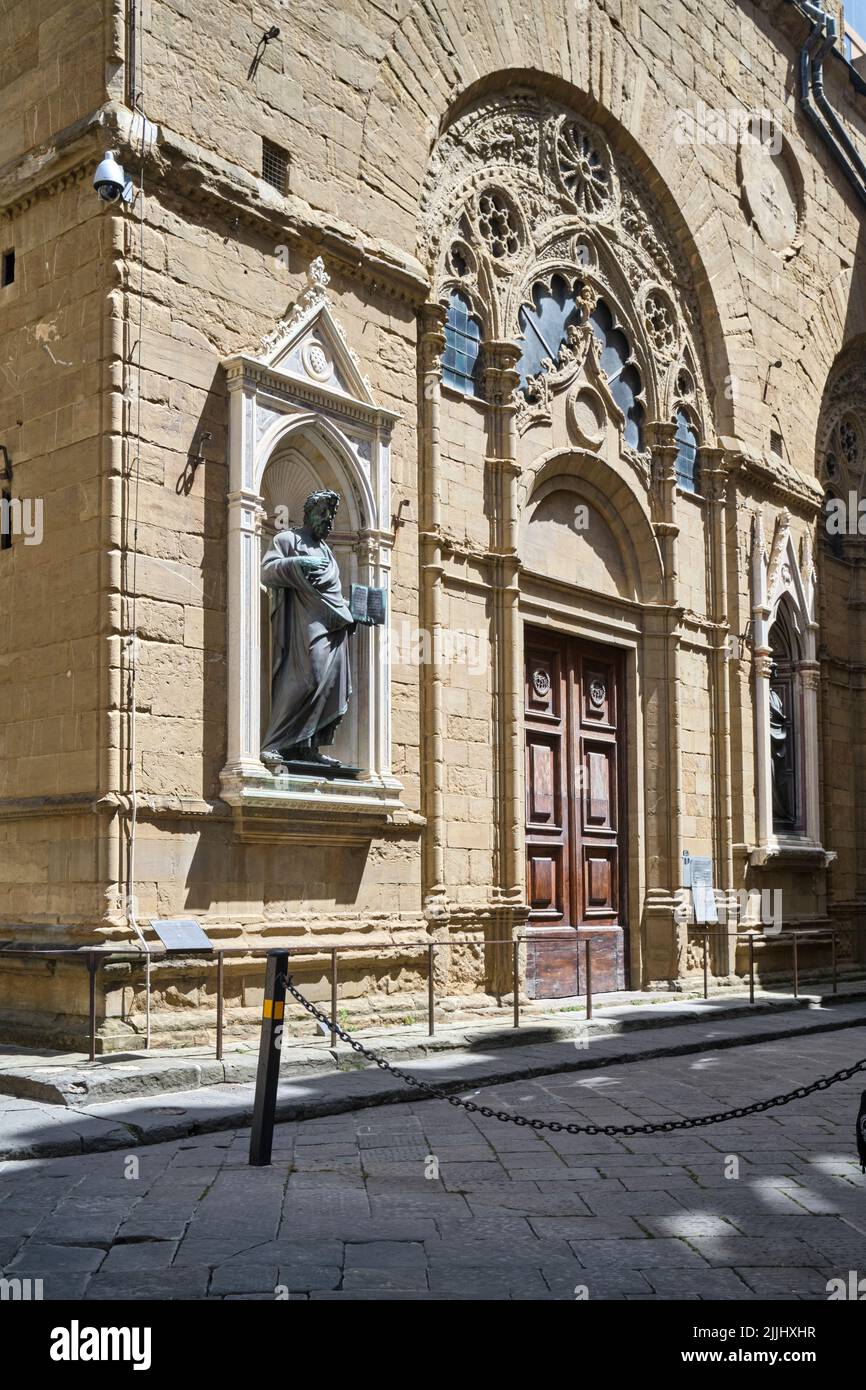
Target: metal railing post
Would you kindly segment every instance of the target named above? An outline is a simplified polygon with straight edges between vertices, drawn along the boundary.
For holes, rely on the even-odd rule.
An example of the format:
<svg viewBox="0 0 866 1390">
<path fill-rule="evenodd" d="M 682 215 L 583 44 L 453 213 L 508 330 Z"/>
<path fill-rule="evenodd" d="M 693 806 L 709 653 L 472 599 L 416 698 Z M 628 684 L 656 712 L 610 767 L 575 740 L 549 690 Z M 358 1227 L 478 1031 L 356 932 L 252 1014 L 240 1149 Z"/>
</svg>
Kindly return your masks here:
<svg viewBox="0 0 866 1390">
<path fill-rule="evenodd" d="M 517 1029 L 520 1025 L 519 1000 L 519 939 L 515 939 L 512 944 L 513 970 L 512 968 L 513 980 L 513 1027 Z"/>
<path fill-rule="evenodd" d="M 332 948 L 331 955 L 331 1025 L 330 1044 L 332 1049 L 336 1049 L 338 1041 L 336 1029 L 337 1025 L 338 991 L 338 957 L 336 948 Z"/>
<path fill-rule="evenodd" d="M 834 926 L 831 933 L 832 949 L 832 991 L 834 995 L 837 993 L 838 986 L 837 971 L 837 940 L 836 929 Z"/>
<path fill-rule="evenodd" d="M 96 973 L 98 966 L 98 958 L 95 952 L 91 951 L 88 957 L 89 979 L 89 1061 L 94 1062 L 96 1055 Z"/>
<path fill-rule="evenodd" d="M 750 1004 L 754 1004 L 755 1000 L 754 961 L 754 937 L 750 932 L 748 940 L 749 960 L 749 980 Z"/>
<path fill-rule="evenodd" d="M 705 929 L 704 934 L 703 969 L 703 997 L 705 1001 L 708 999 L 708 954 L 709 932 Z"/>
<path fill-rule="evenodd" d="M 428 1035 L 433 1038 L 435 1030 L 434 1004 L 435 1000 L 434 981 L 434 961 L 435 943 L 431 942 L 428 946 Z"/>
<path fill-rule="evenodd" d="M 592 992 L 592 969 L 591 946 L 591 939 L 588 935 L 585 940 L 585 971 L 586 1015 L 587 1021 L 591 1020 L 593 1015 Z"/>
<path fill-rule="evenodd" d="M 217 969 L 216 986 L 217 998 L 216 1035 L 216 1060 L 223 1061 L 223 1033 L 224 1027 L 223 1004 L 224 969 L 224 955 L 223 951 L 217 951 Z"/>
<path fill-rule="evenodd" d="M 278 1088 L 289 955 L 287 950 L 269 951 L 267 958 L 259 1054 L 249 1156 L 249 1166 L 269 1166 L 271 1159 L 277 1089 Z"/>
<path fill-rule="evenodd" d="M 795 999 L 799 997 L 798 962 L 798 942 L 796 930 L 792 936 L 793 962 L 793 990 Z"/>
</svg>

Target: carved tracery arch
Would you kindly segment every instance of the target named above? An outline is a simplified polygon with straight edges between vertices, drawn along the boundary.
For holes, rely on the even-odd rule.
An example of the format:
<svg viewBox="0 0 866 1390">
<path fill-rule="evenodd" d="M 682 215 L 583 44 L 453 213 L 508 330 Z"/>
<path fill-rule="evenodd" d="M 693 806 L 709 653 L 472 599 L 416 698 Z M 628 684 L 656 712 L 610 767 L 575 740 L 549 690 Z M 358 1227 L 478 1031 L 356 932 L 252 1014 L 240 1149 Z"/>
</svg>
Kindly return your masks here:
<svg viewBox="0 0 866 1390">
<path fill-rule="evenodd" d="M 703 443 L 714 442 L 697 304 L 686 259 L 670 236 L 645 181 L 622 154 L 614 152 L 602 131 L 565 105 L 527 87 L 488 95 L 476 100 L 445 129 L 433 149 L 421 201 L 420 249 L 440 303 L 456 290 L 464 294 L 483 323 L 488 339 L 520 341 L 535 288 L 562 276 L 575 286 L 575 298 L 605 303 L 617 328 L 626 335 L 641 382 L 641 405 L 648 420 L 672 421 L 685 403 Z M 564 338 L 548 356 L 547 381 L 521 382 L 519 405 L 543 411 L 546 393 L 566 384 L 558 349 L 578 346 Z"/>
</svg>

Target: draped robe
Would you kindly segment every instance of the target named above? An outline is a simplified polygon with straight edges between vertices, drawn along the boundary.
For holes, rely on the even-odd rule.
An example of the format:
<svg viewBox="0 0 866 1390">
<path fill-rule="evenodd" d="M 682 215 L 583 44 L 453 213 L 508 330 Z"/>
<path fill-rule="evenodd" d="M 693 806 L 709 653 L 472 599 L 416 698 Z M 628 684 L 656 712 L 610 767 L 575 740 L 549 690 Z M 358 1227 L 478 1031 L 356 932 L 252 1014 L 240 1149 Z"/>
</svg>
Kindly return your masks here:
<svg viewBox="0 0 866 1390">
<path fill-rule="evenodd" d="M 270 716 L 262 750 L 286 751 L 300 743 L 313 747 L 331 742 L 339 722 L 346 713 L 352 689 L 346 641 L 355 624 L 342 593 L 339 570 L 331 549 L 323 542 L 308 542 L 300 531 L 287 530 L 276 535 L 261 564 L 262 581 L 272 592 L 272 692 Z M 328 565 L 320 575 L 306 576 L 297 560 L 306 555 L 323 557 Z"/>
</svg>

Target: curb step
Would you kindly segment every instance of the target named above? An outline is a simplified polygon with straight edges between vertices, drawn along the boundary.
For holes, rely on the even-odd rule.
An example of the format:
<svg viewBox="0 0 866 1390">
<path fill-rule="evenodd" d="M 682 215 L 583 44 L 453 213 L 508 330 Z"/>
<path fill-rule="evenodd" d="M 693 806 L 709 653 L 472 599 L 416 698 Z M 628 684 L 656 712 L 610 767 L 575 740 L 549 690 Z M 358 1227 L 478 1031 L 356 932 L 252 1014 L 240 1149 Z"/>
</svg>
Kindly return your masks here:
<svg viewBox="0 0 866 1390">
<path fill-rule="evenodd" d="M 421 1078 L 447 1092 L 461 1094 L 488 1086 L 565 1072 L 592 1071 L 656 1058 L 714 1051 L 866 1026 L 866 1011 L 850 998 L 831 1008 L 800 999 L 797 1009 L 748 1011 L 749 1028 L 708 1034 L 706 1024 L 717 1020 L 720 1014 L 684 1019 L 679 1037 L 667 1026 L 637 1036 L 632 1029 L 595 1034 L 595 1046 L 577 1051 L 568 1037 L 535 1045 L 524 1036 L 502 1056 L 493 1054 L 468 1063 L 465 1049 L 420 1057 L 414 1069 Z M 118 1100 L 74 1108 L 23 1100 L 1 1108 L 0 1160 L 26 1160 L 125 1149 L 249 1127 L 255 1086 L 251 1083 L 201 1086 L 193 1090 Z M 425 1095 L 394 1081 L 375 1066 L 364 1066 L 281 1078 L 276 1105 L 276 1123 L 304 1120 L 398 1103 L 420 1103 Z"/>
<path fill-rule="evenodd" d="M 247 1049 L 231 1052 L 223 1059 L 141 1055 L 122 1061 L 113 1056 L 64 1065 L 61 1053 L 56 1058 L 31 1060 L 21 1065 L 0 1065 L 0 1095 L 77 1109 L 122 1098 L 138 1098 L 223 1085 L 241 1085 L 255 1082 L 259 1047 L 252 1045 Z M 709 1017 L 719 1021 L 778 1013 L 789 1013 L 823 1007 L 828 1001 L 821 996 L 802 996 L 798 998 L 763 998 L 752 1005 L 737 999 L 683 1003 L 667 1002 L 643 1006 L 640 1012 L 619 1005 L 587 1023 L 582 1013 L 528 1019 L 516 1030 L 498 1023 L 475 1026 L 441 1025 L 437 1035 L 401 1035 L 393 1030 L 364 1030 L 355 1035 L 367 1045 L 406 1062 L 447 1052 L 493 1045 L 499 1049 L 572 1040 L 577 1026 L 589 1037 L 616 1037 L 652 1029 L 682 1026 Z M 335 1053 L 325 1039 L 284 1047 L 280 1079 L 334 1073 L 349 1054 L 344 1044 Z M 865 989 L 835 997 L 840 1003 L 866 997 Z"/>
</svg>

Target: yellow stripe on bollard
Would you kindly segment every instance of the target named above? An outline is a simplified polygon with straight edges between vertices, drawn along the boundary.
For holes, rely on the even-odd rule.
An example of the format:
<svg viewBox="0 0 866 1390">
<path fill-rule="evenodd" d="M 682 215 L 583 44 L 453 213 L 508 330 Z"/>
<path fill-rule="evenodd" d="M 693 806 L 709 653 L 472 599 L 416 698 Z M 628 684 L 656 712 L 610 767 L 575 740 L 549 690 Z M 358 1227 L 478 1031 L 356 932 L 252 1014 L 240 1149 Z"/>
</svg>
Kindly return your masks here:
<svg viewBox="0 0 866 1390">
<path fill-rule="evenodd" d="M 263 1012 L 262 1017 L 265 1019 L 273 1018 L 279 1020 L 283 1018 L 284 1014 L 284 1003 L 277 1000 L 276 1005 L 272 999 L 265 999 L 263 1003 Z"/>
</svg>

